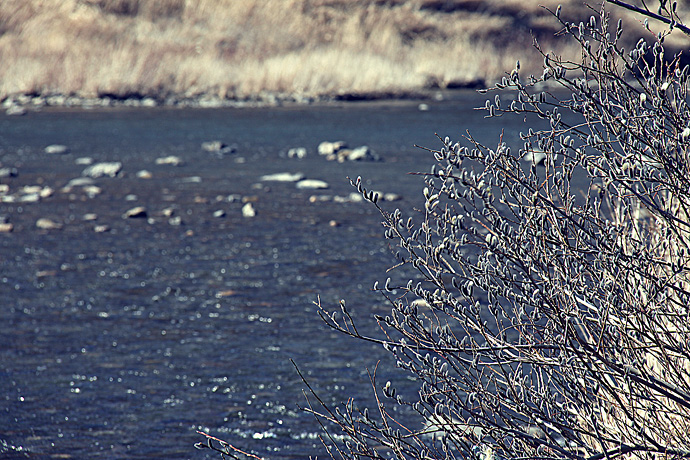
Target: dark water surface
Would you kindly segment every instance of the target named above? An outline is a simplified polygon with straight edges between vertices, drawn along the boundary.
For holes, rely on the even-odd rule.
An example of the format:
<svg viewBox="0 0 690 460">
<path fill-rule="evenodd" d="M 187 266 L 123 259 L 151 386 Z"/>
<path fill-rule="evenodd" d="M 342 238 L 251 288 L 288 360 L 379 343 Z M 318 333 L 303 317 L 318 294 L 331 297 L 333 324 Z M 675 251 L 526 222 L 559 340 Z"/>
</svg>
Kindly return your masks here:
<svg viewBox="0 0 690 460">
<path fill-rule="evenodd" d="M 320 430 L 313 418 L 296 408 L 303 403 L 302 384 L 288 359 L 294 359 L 328 401 L 370 401 L 371 389 L 366 370 L 387 357 L 382 349 L 331 333 L 319 319 L 313 302 L 318 298 L 333 311 L 341 297 L 373 332 L 373 313 L 386 313 L 386 306 L 370 288 L 392 263 L 374 207 L 363 203 L 309 202 L 310 195 L 346 196 L 353 191 L 345 177 L 364 176 L 370 189 L 399 193 L 404 199 L 382 205 L 410 209 L 420 202 L 421 178 L 404 173 L 429 169 L 433 157 L 413 145 L 440 146 L 433 133 L 458 139 L 467 129 L 495 143 L 502 128 L 471 109 L 483 103 L 483 97 L 470 93 L 419 111 L 415 104 L 374 104 L 322 107 L 201 110 L 156 109 L 92 111 L 45 110 L 22 117 L 0 117 L 0 167 L 16 167 L 18 176 L 0 179 L 16 200 L 0 202 L 0 215 L 14 225 L 14 232 L 0 234 L 0 458 L 218 458 L 209 452 L 193 449 L 199 428 L 269 458 L 306 458 L 325 454 L 316 437 Z M 80 157 L 123 162 L 120 177 L 95 179 L 102 192 L 91 198 L 79 187 L 65 193 L 61 189 L 85 168 L 74 162 Z M 383 157 L 384 162 L 352 163 L 329 162 L 315 153 L 322 140 L 345 140 L 352 146 L 367 144 Z M 261 174 L 290 171 L 330 183 L 326 191 L 300 191 L 291 183 L 260 183 Z M 26 185 L 50 186 L 55 193 L 36 202 L 22 202 L 16 193 Z M 221 158 L 200 149 L 202 142 L 216 139 L 235 145 L 238 152 Z M 135 206 L 146 206 L 149 219 L 124 219 L 121 214 Z M 283 158 L 280 152 L 303 145 L 310 154 L 301 160 Z M 34 225 L 41 216 L 63 224 L 60 230 L 41 230 Z M 174 154 L 186 161 L 183 166 L 157 165 L 154 159 Z M 42 150 L 48 144 L 66 144 L 71 151 L 64 155 L 48 155 Z M 502 120 L 508 136 L 514 138 L 520 128 L 519 120 Z M 257 213 L 255 218 L 242 218 L 243 199 L 252 201 Z M 170 208 L 183 225 L 171 225 L 163 210 Z M 139 179 L 135 173 L 144 169 L 152 172 L 152 179 Z M 94 233 L 95 225 L 108 225 L 110 232 Z M 96 213 L 96 221 L 84 221 L 86 213 Z M 212 216 L 218 209 L 227 212 L 223 219 Z"/>
</svg>

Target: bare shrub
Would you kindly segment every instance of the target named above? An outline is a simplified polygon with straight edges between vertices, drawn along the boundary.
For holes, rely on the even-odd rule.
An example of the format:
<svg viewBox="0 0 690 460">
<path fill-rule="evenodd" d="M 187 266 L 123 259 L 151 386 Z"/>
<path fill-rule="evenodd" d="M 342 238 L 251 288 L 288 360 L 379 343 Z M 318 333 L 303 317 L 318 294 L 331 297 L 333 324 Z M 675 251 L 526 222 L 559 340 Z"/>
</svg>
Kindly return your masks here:
<svg viewBox="0 0 690 460">
<path fill-rule="evenodd" d="M 312 390 L 309 409 L 325 426 L 332 458 L 516 458 L 526 459 L 690 458 L 690 218 L 690 148 L 689 69 L 681 55 L 666 56 L 664 46 L 667 33 L 678 26 L 672 5 L 656 13 L 666 18 L 671 27 L 625 51 L 621 45 L 622 23 L 611 23 L 603 6 L 583 23 L 562 22 L 563 31 L 582 49 L 582 60 L 571 61 L 543 52 L 543 73 L 523 78 L 519 65 L 494 88 L 485 108 L 489 117 L 516 115 L 541 119 L 519 136 L 523 145 L 517 148 L 500 138 L 495 147 L 485 146 L 469 133 L 461 143 L 445 137 L 439 150 L 430 150 L 437 163 L 425 176 L 424 208 L 411 217 L 384 209 L 358 179 L 352 183 L 382 214 L 386 238 L 399 248 L 399 264 L 415 268 L 418 276 L 401 285 L 389 280 L 373 287 L 391 303 L 390 315 L 376 318 L 383 333 L 379 337 L 362 335 L 343 302 L 337 314 L 319 309 L 327 325 L 357 339 L 378 342 L 392 354 L 398 366 L 413 375 L 420 390 L 412 398 L 397 391 L 394 383 L 374 384 L 378 406 L 372 412 L 349 403 L 336 409 L 322 402 Z M 422 421 L 417 425 L 403 424 L 390 408 L 400 405 Z M 346 436 L 342 442 L 330 434 L 336 430 Z M 551 82 L 568 93 L 548 90 Z"/>
</svg>

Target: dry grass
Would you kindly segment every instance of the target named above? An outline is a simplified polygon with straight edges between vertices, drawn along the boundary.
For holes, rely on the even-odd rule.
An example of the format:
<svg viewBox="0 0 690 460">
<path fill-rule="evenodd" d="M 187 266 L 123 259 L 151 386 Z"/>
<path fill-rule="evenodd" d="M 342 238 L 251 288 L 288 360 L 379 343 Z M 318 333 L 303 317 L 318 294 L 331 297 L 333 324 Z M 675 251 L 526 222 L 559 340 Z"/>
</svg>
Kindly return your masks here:
<svg viewBox="0 0 690 460">
<path fill-rule="evenodd" d="M 524 70 L 538 72 L 542 61 L 531 47 L 532 33 L 547 47 L 571 56 L 576 50 L 556 42 L 557 22 L 538 5 L 556 6 L 558 0 L 454 0 L 10 0 L 0 1 L 0 99 L 17 94 L 50 95 L 55 93 L 87 97 L 110 96 L 196 97 L 200 95 L 241 99 L 267 93 L 320 97 L 342 93 L 383 93 L 402 95 L 435 85 L 441 86 L 478 80 L 492 82 L 511 69 L 519 58 Z M 578 1 L 562 2 L 566 13 L 583 16 L 588 13 Z"/>
</svg>

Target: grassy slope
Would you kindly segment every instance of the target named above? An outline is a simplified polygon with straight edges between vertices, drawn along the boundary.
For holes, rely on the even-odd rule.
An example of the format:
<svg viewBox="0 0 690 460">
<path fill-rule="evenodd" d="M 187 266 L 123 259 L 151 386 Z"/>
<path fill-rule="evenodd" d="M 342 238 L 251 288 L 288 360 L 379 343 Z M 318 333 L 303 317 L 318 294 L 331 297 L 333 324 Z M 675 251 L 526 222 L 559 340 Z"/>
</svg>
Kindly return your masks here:
<svg viewBox="0 0 690 460">
<path fill-rule="evenodd" d="M 494 81 L 512 68 L 518 58 L 525 72 L 539 72 L 541 59 L 532 48 L 532 32 L 546 48 L 571 56 L 577 51 L 553 38 L 559 25 L 540 5 L 564 4 L 564 15 L 586 18 L 590 13 L 577 0 L 308 0 L 4 0 L 0 2 L 0 100 L 12 94 L 72 94 L 86 97 L 111 96 L 195 97 L 202 94 L 223 98 L 245 98 L 269 92 L 291 95 L 319 96 L 346 93 L 386 93 L 400 95 L 424 88 L 478 80 Z"/>
</svg>

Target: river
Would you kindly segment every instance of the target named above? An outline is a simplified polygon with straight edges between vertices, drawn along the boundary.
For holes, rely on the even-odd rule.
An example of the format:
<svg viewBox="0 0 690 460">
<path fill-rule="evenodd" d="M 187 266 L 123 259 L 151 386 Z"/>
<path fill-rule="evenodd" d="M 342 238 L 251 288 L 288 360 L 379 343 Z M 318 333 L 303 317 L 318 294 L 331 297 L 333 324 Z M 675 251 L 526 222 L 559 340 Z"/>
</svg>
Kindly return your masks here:
<svg viewBox="0 0 690 460">
<path fill-rule="evenodd" d="M 422 179 L 407 172 L 429 170 L 434 157 L 413 145 L 440 148 L 436 134 L 457 139 L 468 130 L 494 144 L 505 127 L 506 139 L 516 139 L 521 119 L 486 120 L 473 107 L 483 105 L 483 95 L 465 92 L 420 111 L 415 102 L 355 103 L 343 105 L 200 110 L 163 108 L 91 110 L 44 109 L 21 117 L 0 116 L 0 167 L 14 168 L 16 176 L 0 178 L 3 187 L 0 217 L 14 228 L 0 237 L 0 454 L 3 458 L 190 459 L 220 458 L 206 450 L 194 450 L 201 429 L 266 458 L 305 458 L 325 454 L 314 418 L 297 407 L 304 404 L 303 385 L 289 359 L 293 359 L 327 401 L 370 401 L 372 391 L 367 371 L 382 359 L 379 379 L 398 377 L 383 349 L 333 333 L 318 318 L 315 300 L 334 310 L 342 298 L 367 330 L 375 334 L 373 314 L 388 311 L 382 298 L 370 290 L 375 280 L 384 280 L 394 260 L 382 236 L 381 220 L 373 206 L 351 200 L 333 201 L 354 191 L 346 179 L 362 176 L 368 188 L 398 194 L 401 200 L 381 203 L 384 208 L 410 210 L 421 204 Z M 316 147 L 323 140 L 370 146 L 384 161 L 337 163 L 316 154 Z M 82 174 L 87 156 L 94 162 L 121 162 L 119 176 L 94 179 L 93 188 L 65 185 Z M 300 173 L 329 183 L 328 190 L 299 190 L 294 183 L 262 182 L 260 176 L 280 172 Z M 201 143 L 218 139 L 233 147 L 235 152 L 217 156 L 202 149 Z M 138 206 L 146 208 L 146 218 L 122 218 L 125 211 Z M 291 147 L 305 147 L 309 153 L 302 159 L 285 157 Z M 68 146 L 67 154 L 48 154 L 43 150 L 52 143 Z M 175 155 L 183 165 L 157 164 L 156 159 Z M 61 227 L 43 230 L 35 225 L 40 217 Z M 257 216 L 243 218 L 242 207 L 251 202 Z M 136 174 L 146 169 L 150 179 Z"/>
</svg>

